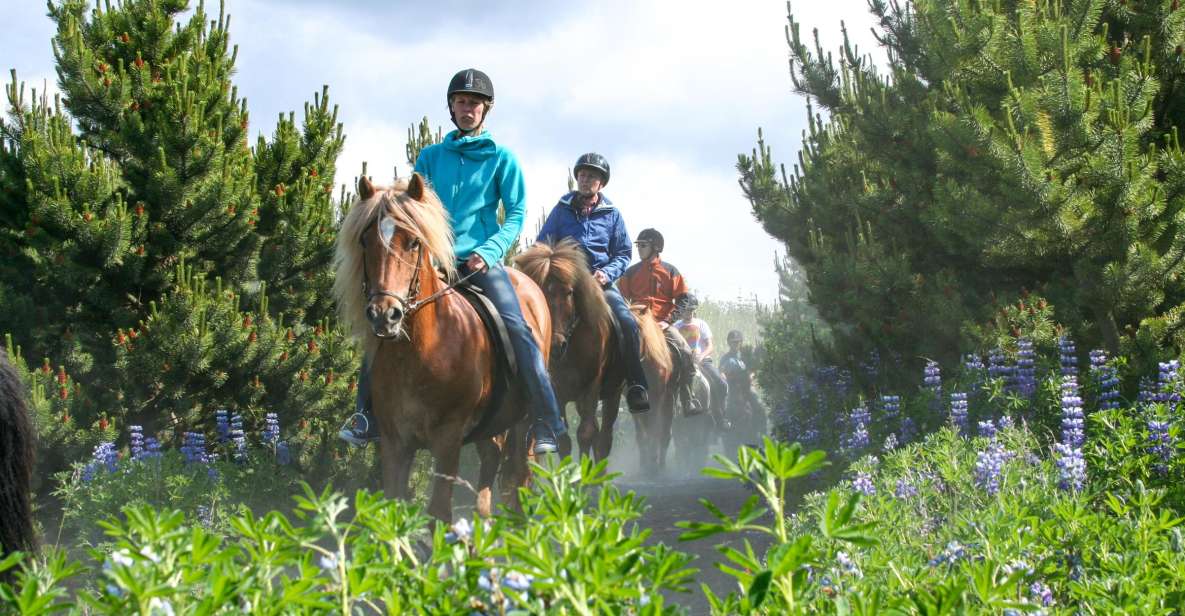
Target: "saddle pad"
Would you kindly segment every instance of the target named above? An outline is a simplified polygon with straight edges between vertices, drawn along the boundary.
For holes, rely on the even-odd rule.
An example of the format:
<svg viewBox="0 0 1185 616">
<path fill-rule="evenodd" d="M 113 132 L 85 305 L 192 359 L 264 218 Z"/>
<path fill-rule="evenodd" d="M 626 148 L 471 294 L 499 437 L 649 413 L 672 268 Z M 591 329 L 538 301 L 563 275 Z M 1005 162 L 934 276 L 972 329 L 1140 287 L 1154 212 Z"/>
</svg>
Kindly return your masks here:
<svg viewBox="0 0 1185 616">
<path fill-rule="evenodd" d="M 468 443 L 480 439 L 490 437 L 503 431 L 510 426 L 492 426 L 496 412 L 505 396 L 510 383 L 517 375 L 517 364 L 508 330 L 503 319 L 492 302 L 484 293 L 481 288 L 474 285 L 465 284 L 457 287 L 462 296 L 468 300 L 475 310 L 490 336 L 495 359 L 493 369 L 493 387 L 489 401 L 478 422 L 465 437 L 464 442 Z"/>
</svg>

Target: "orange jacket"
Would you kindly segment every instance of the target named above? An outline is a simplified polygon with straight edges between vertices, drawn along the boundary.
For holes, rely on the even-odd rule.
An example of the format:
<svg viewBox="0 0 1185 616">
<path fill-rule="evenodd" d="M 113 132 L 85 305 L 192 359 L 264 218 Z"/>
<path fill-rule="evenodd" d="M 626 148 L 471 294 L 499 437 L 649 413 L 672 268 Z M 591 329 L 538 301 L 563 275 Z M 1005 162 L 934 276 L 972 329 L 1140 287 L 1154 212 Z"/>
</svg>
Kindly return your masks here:
<svg viewBox="0 0 1185 616">
<path fill-rule="evenodd" d="M 656 320 L 669 322 L 675 309 L 675 300 L 688 292 L 684 279 L 675 267 L 656 256 L 648 260 L 636 263 L 629 267 L 617 282 L 618 289 L 624 297 L 632 303 L 646 303 Z"/>
</svg>

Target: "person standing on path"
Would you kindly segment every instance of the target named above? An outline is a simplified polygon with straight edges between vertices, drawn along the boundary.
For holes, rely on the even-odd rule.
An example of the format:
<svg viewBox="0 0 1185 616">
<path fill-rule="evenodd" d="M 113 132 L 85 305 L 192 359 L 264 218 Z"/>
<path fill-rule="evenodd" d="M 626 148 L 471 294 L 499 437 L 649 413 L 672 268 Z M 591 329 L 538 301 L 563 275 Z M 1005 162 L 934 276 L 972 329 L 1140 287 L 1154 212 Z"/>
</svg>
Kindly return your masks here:
<svg viewBox="0 0 1185 616">
<path fill-rule="evenodd" d="M 503 256 L 520 234 L 525 216 L 525 183 L 516 158 L 510 150 L 497 144 L 483 125 L 494 103 L 494 89 L 488 76 L 482 71 L 470 68 L 455 73 L 449 84 L 446 97 L 451 118 L 457 129 L 447 134 L 441 143 L 423 148 L 415 162 L 415 171 L 426 178 L 445 206 L 451 221 L 459 272 L 483 290 L 496 307 L 506 325 L 519 368 L 518 376 L 528 395 L 534 416 L 535 453 L 539 455 L 556 452 L 556 438 L 566 431 L 543 356 L 522 314 L 518 297 L 502 264 Z M 369 393 L 369 370 L 363 365 L 356 413 L 339 434 L 346 441 L 360 445 L 378 438 L 377 427 L 371 417 Z M 505 208 L 505 218 L 500 225 L 497 220 L 499 202 Z"/>
</svg>

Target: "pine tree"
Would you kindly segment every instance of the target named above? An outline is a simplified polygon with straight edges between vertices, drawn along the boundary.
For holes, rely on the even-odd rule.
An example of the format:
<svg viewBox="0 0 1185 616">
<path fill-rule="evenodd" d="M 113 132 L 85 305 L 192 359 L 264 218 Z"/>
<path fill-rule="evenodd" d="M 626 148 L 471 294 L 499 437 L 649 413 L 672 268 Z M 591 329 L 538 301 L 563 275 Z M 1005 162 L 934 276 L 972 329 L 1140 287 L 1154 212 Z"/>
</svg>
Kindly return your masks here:
<svg viewBox="0 0 1185 616">
<path fill-rule="evenodd" d="M 231 407 L 247 414 L 279 411 L 284 422 L 311 418 L 325 448 L 339 416 L 348 408 L 357 358 L 333 319 L 331 297 L 333 242 L 340 211 L 332 196 L 336 160 L 345 138 L 324 90 L 305 106 L 303 126 L 298 129 L 294 114 L 282 115 L 270 140 L 260 137 L 253 151 L 248 145 L 248 109 L 231 81 L 236 51 L 229 44 L 229 16 L 209 21 L 201 3 L 186 23 L 175 23 L 187 1 L 130 0 L 89 10 L 83 0 L 70 0 L 49 6 L 58 30 L 53 42 L 62 99 L 26 98 L 14 75 L 8 91 L 10 119 L 0 125 L 0 252 L 8 257 L 0 265 L 0 331 L 12 331 L 14 344 L 65 367 L 86 396 L 72 418 L 80 426 L 92 426 L 96 420 L 144 423 L 147 430 L 200 425 L 214 408 Z"/>
<path fill-rule="evenodd" d="M 830 114 L 826 120 L 812 111 L 799 160 L 789 175 L 775 164 L 764 143 L 738 161 L 742 184 L 766 230 L 785 241 L 790 255 L 807 271 L 812 297 L 845 355 L 863 356 L 870 348 L 893 349 L 908 357 L 954 358 L 974 330 L 991 324 L 1001 308 L 1034 291 L 1051 300 L 1059 318 L 1085 346 L 1103 344 L 1116 351 L 1143 327 L 1161 343 L 1185 342 L 1185 290 L 1180 279 L 1185 262 L 1185 237 L 1179 233 L 1185 192 L 1185 164 L 1176 130 L 1185 116 L 1183 99 L 1185 15 L 1175 0 L 1136 3 L 1095 0 L 1035 0 L 1012 2 L 917 0 L 904 4 L 874 0 L 869 5 L 880 26 L 878 36 L 890 59 L 885 75 L 845 39 L 837 61 L 822 50 L 816 34 L 813 50 L 803 43 L 793 14 L 787 31 L 794 88 Z"/>
</svg>

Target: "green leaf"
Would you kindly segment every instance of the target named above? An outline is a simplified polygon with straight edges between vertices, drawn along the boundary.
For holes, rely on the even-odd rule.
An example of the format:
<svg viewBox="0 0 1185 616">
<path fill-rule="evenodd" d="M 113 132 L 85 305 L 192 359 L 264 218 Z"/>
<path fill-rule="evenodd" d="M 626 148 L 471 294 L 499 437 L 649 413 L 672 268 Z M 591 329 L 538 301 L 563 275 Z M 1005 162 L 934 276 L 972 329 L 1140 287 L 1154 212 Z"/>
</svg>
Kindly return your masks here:
<svg viewBox="0 0 1185 616">
<path fill-rule="evenodd" d="M 754 609 L 758 608 L 765 600 L 768 594 L 773 575 L 772 571 L 764 570 L 757 574 L 750 585 L 747 593 L 750 605 Z"/>
</svg>

